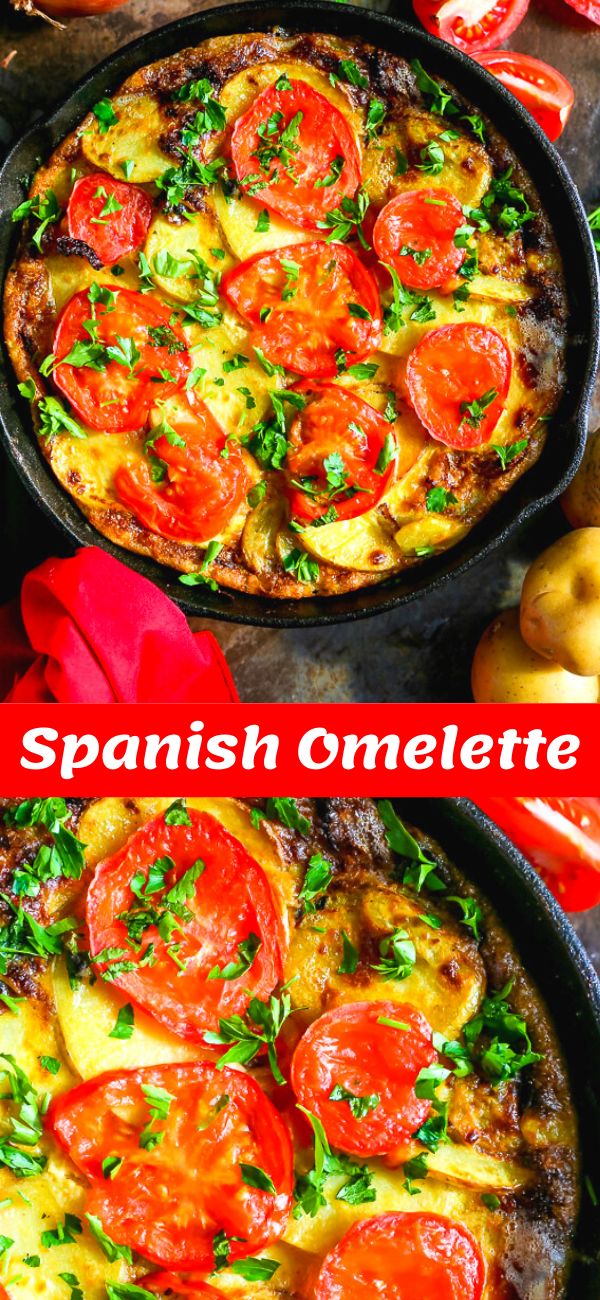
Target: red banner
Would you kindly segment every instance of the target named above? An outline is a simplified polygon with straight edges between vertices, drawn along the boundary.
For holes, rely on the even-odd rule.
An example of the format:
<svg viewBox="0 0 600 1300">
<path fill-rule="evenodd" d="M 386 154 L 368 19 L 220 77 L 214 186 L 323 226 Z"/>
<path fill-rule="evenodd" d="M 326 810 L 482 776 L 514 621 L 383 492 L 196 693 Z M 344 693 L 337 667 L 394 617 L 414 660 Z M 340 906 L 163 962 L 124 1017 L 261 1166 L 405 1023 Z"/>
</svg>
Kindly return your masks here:
<svg viewBox="0 0 600 1300">
<path fill-rule="evenodd" d="M 567 706 L 384 705 L 163 705 L 92 706 L 10 705 L 3 707 L 0 770 L 0 795 L 214 795 L 245 796 L 275 793 L 293 796 L 340 795 L 490 795 L 597 795 L 599 791 L 598 746 L 593 709 L 586 705 Z"/>
</svg>

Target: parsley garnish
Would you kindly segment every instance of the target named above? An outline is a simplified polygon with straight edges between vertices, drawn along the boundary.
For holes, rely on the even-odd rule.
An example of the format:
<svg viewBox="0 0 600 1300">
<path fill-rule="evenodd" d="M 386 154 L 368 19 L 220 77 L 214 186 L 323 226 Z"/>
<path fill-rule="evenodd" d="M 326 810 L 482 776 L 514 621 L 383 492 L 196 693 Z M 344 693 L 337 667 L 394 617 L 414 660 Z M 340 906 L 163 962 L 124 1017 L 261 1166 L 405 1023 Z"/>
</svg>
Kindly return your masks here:
<svg viewBox="0 0 600 1300">
<path fill-rule="evenodd" d="M 513 985 L 511 980 L 502 990 L 485 998 L 478 1013 L 465 1027 L 463 1032 L 465 1041 L 478 1067 L 486 1078 L 494 1084 L 513 1078 L 524 1068 L 541 1060 L 541 1055 L 533 1051 L 525 1019 L 511 1008 L 507 1000 Z"/>
<path fill-rule="evenodd" d="M 333 876 L 333 868 L 331 862 L 318 852 L 311 856 L 304 878 L 303 884 L 299 894 L 299 900 L 302 904 L 304 914 L 314 913 L 323 899 Z"/>
<path fill-rule="evenodd" d="M 304 551 L 298 548 L 293 548 L 285 557 L 283 561 L 283 567 L 285 571 L 293 574 L 299 582 L 312 585 L 318 582 L 320 572 L 318 562 Z"/>
<path fill-rule="evenodd" d="M 442 513 L 451 505 L 458 503 L 458 499 L 454 493 L 440 486 L 429 489 L 426 498 L 426 508 L 428 512 L 438 513 Z"/>
<path fill-rule="evenodd" d="M 504 471 L 512 461 L 523 451 L 527 448 L 529 439 L 525 438 L 510 444 L 502 445 L 492 444 L 492 448 L 498 456 Z"/>
<path fill-rule="evenodd" d="M 463 400 L 460 404 L 460 412 L 462 417 L 459 427 L 467 423 L 472 429 L 478 429 L 485 416 L 486 411 L 496 400 L 499 395 L 497 389 L 491 389 L 469 402 Z"/>
<path fill-rule="evenodd" d="M 338 974 L 354 974 L 357 968 L 359 960 L 359 955 L 358 951 L 345 931 L 341 931 L 343 947 L 343 955 L 338 970 Z"/>
<path fill-rule="evenodd" d="M 284 987 L 279 998 L 272 994 L 267 1004 L 256 998 L 251 999 L 244 1018 L 237 1014 L 228 1019 L 219 1019 L 219 1033 L 209 1031 L 204 1036 L 205 1043 L 212 1045 L 232 1044 L 217 1062 L 217 1069 L 232 1064 L 249 1065 L 266 1046 L 268 1060 L 275 1082 L 282 1085 L 285 1080 L 278 1063 L 275 1044 L 284 1023 L 293 1012 L 290 995 Z"/>
<path fill-rule="evenodd" d="M 110 100 L 104 98 L 96 103 L 91 110 L 97 121 L 99 134 L 106 134 L 110 128 L 118 122 L 119 118 L 113 108 Z"/>
<path fill-rule="evenodd" d="M 379 1105 L 380 1101 L 380 1094 L 371 1094 L 361 1095 L 353 1093 L 340 1084 L 336 1084 L 333 1088 L 329 1095 L 329 1100 L 334 1101 L 347 1101 L 353 1117 L 360 1120 Z"/>
<path fill-rule="evenodd" d="M 378 972 L 383 980 L 405 980 L 411 973 L 416 961 L 416 949 L 407 931 L 402 929 L 396 929 L 393 933 L 383 938 L 379 944 L 381 962 L 372 966 Z"/>
<path fill-rule="evenodd" d="M 250 933 L 247 938 L 239 943 L 237 949 L 237 960 L 228 962 L 222 969 L 216 964 L 206 977 L 210 980 L 222 980 L 229 981 L 238 978 L 249 970 L 261 946 L 262 941 L 256 934 Z"/>
<path fill-rule="evenodd" d="M 318 228 L 330 230 L 325 242 L 344 242 L 352 236 L 356 236 L 363 248 L 369 249 L 369 245 L 363 230 L 362 223 L 369 205 L 369 199 L 365 190 L 361 187 L 353 200 L 346 195 L 338 207 L 327 213 L 325 219 L 317 223 Z"/>
<path fill-rule="evenodd" d="M 134 1008 L 130 1002 L 119 1008 L 115 1025 L 108 1036 L 113 1039 L 128 1040 L 132 1037 L 135 1028 L 134 1019 Z"/>
<path fill-rule="evenodd" d="M 37 195 L 26 200 L 13 210 L 12 215 L 13 222 L 21 221 L 28 217 L 34 218 L 37 223 L 37 227 L 32 237 L 32 241 L 38 249 L 42 250 L 43 237 L 49 226 L 59 220 L 62 212 L 56 196 L 49 188 L 44 195 Z"/>
</svg>

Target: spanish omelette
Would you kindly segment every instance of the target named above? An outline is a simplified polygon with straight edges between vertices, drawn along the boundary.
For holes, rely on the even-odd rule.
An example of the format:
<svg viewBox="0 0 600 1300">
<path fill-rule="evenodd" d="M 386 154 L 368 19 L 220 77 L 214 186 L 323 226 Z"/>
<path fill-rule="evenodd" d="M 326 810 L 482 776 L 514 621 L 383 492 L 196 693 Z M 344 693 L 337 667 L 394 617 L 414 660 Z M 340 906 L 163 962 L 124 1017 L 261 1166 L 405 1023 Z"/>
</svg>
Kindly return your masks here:
<svg viewBox="0 0 600 1300">
<path fill-rule="evenodd" d="M 4 801 L 1 855 L 0 1002 L 0 1294 L 18 1300 L 103 1300 L 150 1300 L 153 1295 L 303 1300 L 369 1294 L 431 1300 L 558 1300 L 565 1295 L 580 1185 L 577 1127 L 565 1063 L 546 1007 L 494 912 L 439 846 L 399 820 L 391 804 L 360 800 L 104 799 Z"/>
<path fill-rule="evenodd" d="M 425 68 L 362 42 L 276 31 L 215 38 L 134 72 L 116 93 L 100 101 L 34 176 L 29 196 L 13 215 L 27 224 L 5 290 L 5 330 L 9 350 L 43 450 L 56 476 L 94 526 L 109 539 L 181 571 L 185 583 L 211 582 L 277 598 L 339 593 L 382 581 L 457 542 L 538 458 L 563 386 L 567 303 L 563 270 L 548 218 L 530 179 L 499 133 L 455 88 L 432 78 Z"/>
</svg>

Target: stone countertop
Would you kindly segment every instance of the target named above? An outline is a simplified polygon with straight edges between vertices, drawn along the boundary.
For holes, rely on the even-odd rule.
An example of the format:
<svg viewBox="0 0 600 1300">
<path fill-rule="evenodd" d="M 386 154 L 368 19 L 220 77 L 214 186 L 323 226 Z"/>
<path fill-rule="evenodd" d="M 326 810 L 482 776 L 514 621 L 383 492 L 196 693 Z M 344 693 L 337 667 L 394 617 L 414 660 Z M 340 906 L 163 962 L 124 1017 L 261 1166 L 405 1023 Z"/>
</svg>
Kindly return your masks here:
<svg viewBox="0 0 600 1300">
<path fill-rule="evenodd" d="M 298 631 L 259 629 L 195 620 L 194 627 L 212 626 L 226 652 L 242 698 L 247 701 L 457 701 L 469 699 L 469 665 L 478 636 L 500 606 L 517 602 L 524 569 L 529 560 L 564 529 L 564 520 L 556 505 L 502 550 L 444 589 L 398 611 L 359 623 Z M 206 7 L 204 0 L 132 0 L 121 9 L 101 17 L 73 20 L 63 32 L 10 12 L 6 0 L 0 24 L 0 140 L 23 128 L 97 62 L 123 44 L 158 25 Z M 533 0 L 528 15 L 513 37 L 514 46 L 556 63 L 576 86 L 576 104 L 559 146 L 589 209 L 600 202 L 600 183 L 597 170 L 597 143 L 600 126 L 600 30 L 594 30 L 560 0 Z M 1 529 L 2 554 L 12 557 L 0 578 L 0 599 L 14 593 L 23 573 L 47 554 L 65 553 L 65 543 L 31 503 L 2 458 L 0 465 L 0 488 L 6 504 Z M 370 7 L 407 15 L 413 11 L 406 0 L 376 0 Z"/>
</svg>

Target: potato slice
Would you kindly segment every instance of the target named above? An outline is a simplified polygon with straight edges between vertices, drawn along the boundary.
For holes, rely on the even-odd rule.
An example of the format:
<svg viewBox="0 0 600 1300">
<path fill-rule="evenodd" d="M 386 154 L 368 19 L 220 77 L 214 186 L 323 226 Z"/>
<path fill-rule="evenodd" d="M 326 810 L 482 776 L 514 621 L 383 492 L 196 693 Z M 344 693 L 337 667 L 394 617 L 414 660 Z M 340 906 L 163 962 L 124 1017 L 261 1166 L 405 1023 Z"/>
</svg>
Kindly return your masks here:
<svg viewBox="0 0 600 1300">
<path fill-rule="evenodd" d="M 105 131 L 100 130 L 100 124 L 92 113 L 84 121 L 81 136 L 82 152 L 89 162 L 119 179 L 124 180 L 123 162 L 134 163 L 127 179 L 137 183 L 144 183 L 156 180 L 173 163 L 173 159 L 162 152 L 159 141 L 168 124 L 163 117 L 158 101 L 153 96 L 144 94 L 125 94 L 114 96 L 110 102 L 119 120 Z"/>
<path fill-rule="evenodd" d="M 487 300 L 491 299 L 500 303 L 514 304 L 531 301 L 536 295 L 533 287 L 517 280 L 507 280 L 497 276 L 489 275 L 476 275 L 468 282 L 471 297 Z"/>
<path fill-rule="evenodd" d="M 46 267 L 50 277 L 51 298 L 57 314 L 61 312 L 63 308 L 73 295 L 83 290 L 88 290 L 92 283 L 107 285 L 110 289 L 123 288 L 137 290 L 140 284 L 137 264 L 137 260 L 132 257 L 122 258 L 119 264 L 123 269 L 123 274 L 117 278 L 112 276 L 109 268 L 104 267 L 96 271 L 84 257 L 68 256 L 52 253 L 46 258 Z"/>
<path fill-rule="evenodd" d="M 242 261 L 259 253 L 324 237 L 325 232 L 312 231 L 293 226 L 282 218 L 273 213 L 269 213 L 269 225 L 265 231 L 258 231 L 256 227 L 261 208 L 260 203 L 252 198 L 232 196 L 226 197 L 218 186 L 215 196 L 215 209 L 226 241 L 233 254 Z"/>
<path fill-rule="evenodd" d="M 194 367 L 206 371 L 195 390 L 224 430 L 230 434 L 240 435 L 249 431 L 257 421 L 262 420 L 271 409 L 269 391 L 283 385 L 280 376 L 269 378 L 257 360 L 249 341 L 248 333 L 225 314 L 222 322 L 208 329 L 199 324 L 191 323 L 183 327 L 188 342 Z"/>
<path fill-rule="evenodd" d="M 302 546 L 317 559 L 342 568 L 347 568 L 363 572 L 378 573 L 394 569 L 401 560 L 401 553 L 395 544 L 392 534 L 393 527 L 377 507 L 376 508 L 353 519 L 337 521 L 317 528 L 307 527 L 300 536 Z"/>
<path fill-rule="evenodd" d="M 435 1153 L 427 1152 L 427 1162 L 430 1176 L 483 1192 L 512 1192 L 520 1189 L 532 1181 L 532 1172 L 512 1161 L 494 1158 L 467 1145 L 451 1143 L 440 1145 Z"/>
<path fill-rule="evenodd" d="M 245 562 L 258 575 L 272 573 L 278 564 L 276 544 L 278 535 L 285 522 L 285 509 L 281 498 L 266 496 L 262 502 L 252 510 L 247 519 L 242 536 L 241 544 Z"/>
<path fill-rule="evenodd" d="M 99 979 L 94 985 L 81 980 L 72 990 L 63 960 L 56 963 L 53 974 L 53 990 L 60 1027 L 71 1065 L 84 1080 L 96 1076 L 100 1061 L 104 1070 L 129 1069 L 178 1061 L 194 1060 L 202 1056 L 201 1048 L 188 1044 L 165 1029 L 156 1021 L 137 1007 L 134 1013 L 134 1032 L 129 1040 L 110 1038 L 118 1012 L 127 1000 L 108 984 Z"/>
<path fill-rule="evenodd" d="M 326 73 L 306 62 L 282 59 L 272 62 L 259 63 L 244 68 L 225 83 L 218 98 L 226 111 L 227 124 L 230 128 L 237 118 L 248 110 L 258 95 L 285 74 L 290 80 L 303 80 L 324 96 L 345 115 L 359 140 L 362 126 L 360 114 L 353 106 L 346 93 L 343 83 L 332 85 Z"/>
<path fill-rule="evenodd" d="M 461 203 L 470 206 L 477 206 L 489 189 L 493 174 L 491 163 L 486 150 L 475 138 L 462 132 L 457 139 L 440 142 L 444 155 L 444 165 L 439 172 L 432 174 L 421 170 L 421 164 L 411 167 L 393 182 L 394 194 L 415 188 L 444 188 L 450 190 Z M 443 119 L 437 119 L 427 112 L 415 109 L 407 114 L 405 120 L 407 151 L 410 157 L 420 156 L 429 143 L 447 131 L 448 123 Z"/>
<path fill-rule="evenodd" d="M 201 281 L 198 277 L 198 269 L 189 255 L 191 250 L 199 256 L 213 273 L 219 274 L 234 263 L 223 244 L 218 223 L 213 210 L 209 208 L 205 211 L 193 214 L 189 219 L 178 222 L 158 213 L 150 226 L 144 252 L 151 267 L 155 283 L 168 297 L 187 303 L 197 298 Z M 168 262 L 167 254 L 180 266 L 181 274 L 160 273 L 156 268 L 156 257 L 160 261 L 161 255 Z"/>
<path fill-rule="evenodd" d="M 457 543 L 468 531 L 468 525 L 458 520 L 431 513 L 404 525 L 395 533 L 394 538 L 396 545 L 403 555 L 414 555 L 431 548 L 437 552 Z"/>
</svg>

